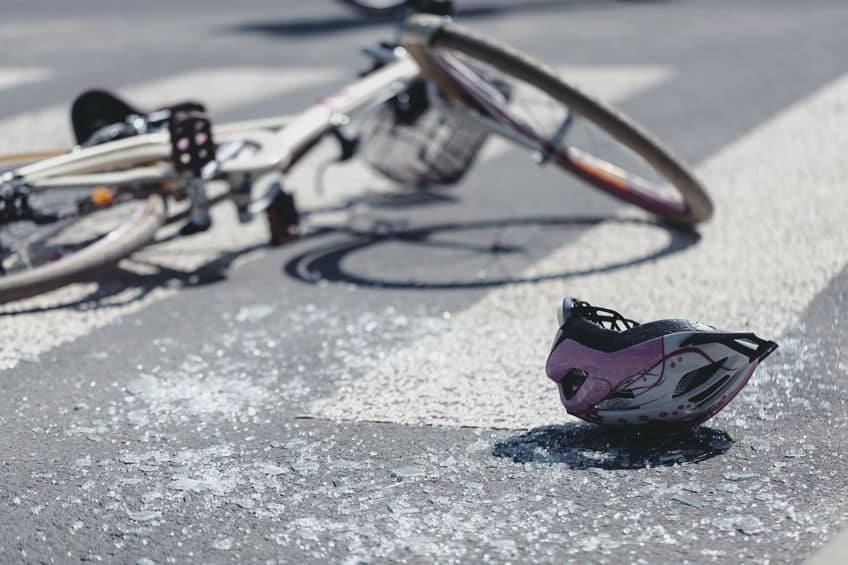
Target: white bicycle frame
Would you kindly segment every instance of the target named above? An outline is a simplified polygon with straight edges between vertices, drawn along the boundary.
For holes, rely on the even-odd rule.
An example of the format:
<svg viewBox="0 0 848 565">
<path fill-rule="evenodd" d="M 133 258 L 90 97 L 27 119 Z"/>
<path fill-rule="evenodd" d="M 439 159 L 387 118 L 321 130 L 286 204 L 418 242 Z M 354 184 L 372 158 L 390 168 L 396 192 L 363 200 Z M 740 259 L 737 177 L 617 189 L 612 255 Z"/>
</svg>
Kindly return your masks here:
<svg viewBox="0 0 848 565">
<path fill-rule="evenodd" d="M 430 36 L 444 24 L 445 18 L 430 16 L 407 22 L 403 31 L 404 43 L 416 52 L 414 57 L 403 46 L 392 49 L 374 48 L 369 52 L 384 65 L 299 114 L 215 125 L 213 131 L 217 143 L 240 142 L 256 150 L 251 154 L 236 152 L 235 158 L 222 158 L 217 164 L 215 180 L 224 179 L 232 188 L 256 180 L 264 175 L 284 172 L 313 144 L 328 132 L 347 123 L 354 114 L 374 108 L 400 93 L 413 81 L 432 72 L 448 73 L 463 92 L 472 96 L 484 108 L 497 108 L 502 104 L 490 97 L 491 87 L 466 68 L 430 58 L 421 48 L 429 44 Z M 97 186 L 131 186 L 135 184 L 164 184 L 179 178 L 173 167 L 169 132 L 161 130 L 84 148 L 76 148 L 68 153 L 38 161 L 14 170 L 13 182 L 25 185 L 35 192 L 58 189 L 76 189 Z M 474 124 L 519 146 L 541 154 L 549 141 L 538 136 L 522 124 L 522 119 L 503 108 L 493 114 L 508 116 L 506 123 L 463 104 L 467 116 Z"/>
<path fill-rule="evenodd" d="M 347 123 L 353 113 L 374 107 L 395 96 L 420 75 L 419 66 L 401 47 L 394 51 L 395 60 L 327 97 L 300 114 L 214 125 L 215 142 L 240 141 L 254 145 L 258 150 L 247 158 L 243 155 L 219 162 L 218 176 L 232 181 L 246 175 L 255 178 L 267 173 L 285 170 L 302 151 L 333 128 Z M 158 131 L 85 148 L 77 148 L 68 153 L 23 166 L 15 170 L 15 181 L 28 185 L 34 192 L 49 189 L 77 189 L 81 187 L 125 185 L 135 183 L 153 183 L 166 181 L 177 177 L 171 162 L 170 137 L 168 131 Z"/>
</svg>

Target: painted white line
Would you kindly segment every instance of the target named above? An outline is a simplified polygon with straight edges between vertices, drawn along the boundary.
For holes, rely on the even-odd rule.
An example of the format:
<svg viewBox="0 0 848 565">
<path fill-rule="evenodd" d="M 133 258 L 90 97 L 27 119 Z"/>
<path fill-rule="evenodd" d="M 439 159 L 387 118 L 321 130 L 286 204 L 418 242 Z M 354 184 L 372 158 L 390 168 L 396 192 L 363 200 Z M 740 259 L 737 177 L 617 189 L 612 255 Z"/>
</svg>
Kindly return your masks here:
<svg viewBox="0 0 848 565">
<path fill-rule="evenodd" d="M 80 310 L 66 308 L 49 311 L 52 306 L 75 303 L 98 289 L 98 284 L 73 285 L 41 296 L 0 307 L 0 312 L 35 312 L 2 318 L 0 325 L 0 369 L 15 367 L 21 359 L 39 355 L 57 346 L 82 336 L 175 293 L 175 287 L 156 288 L 140 299 L 144 284 L 130 286 L 101 301 L 99 308 Z M 257 100 L 340 78 L 340 72 L 329 69 L 294 69 L 236 68 L 223 70 L 198 71 L 141 85 L 117 89 L 130 100 L 153 105 L 195 96 L 207 103 L 212 111 L 220 111 Z M 262 217 L 245 226 L 239 225 L 232 206 L 220 206 L 213 210 L 214 229 L 187 239 L 179 239 L 145 249 L 137 258 L 155 264 L 152 268 L 138 261 L 125 261 L 121 266 L 139 274 L 154 272 L 161 266 L 189 272 L 227 252 L 244 251 L 267 240 L 267 229 Z M 24 147 L 62 146 L 70 143 L 64 108 L 51 108 L 40 112 L 27 114 L 0 121 L 0 145 L 7 150 L 19 150 Z M 260 251 L 240 254 L 238 261 L 243 261 L 256 256 Z M 19 140 L 18 144 L 9 147 L 9 138 Z"/>
<path fill-rule="evenodd" d="M 584 233 L 579 240 L 558 250 L 530 269 L 527 275 L 557 270 L 588 273 L 581 276 L 498 289 L 469 309 L 455 316 L 451 330 L 424 338 L 390 355 L 376 370 L 313 407 L 315 416 L 343 419 L 520 428 L 559 423 L 569 419 L 542 369 L 555 328 L 554 311 L 563 295 L 576 295 L 597 305 L 610 306 L 639 321 L 673 316 L 699 319 L 730 328 L 749 328 L 766 337 L 779 337 L 848 260 L 848 190 L 848 163 L 843 152 L 848 143 L 848 131 L 843 127 L 848 91 L 848 74 L 791 107 L 714 155 L 699 171 L 716 202 L 716 218 L 701 230 L 702 241 L 684 251 L 608 272 L 592 271 L 626 259 L 637 259 L 666 245 L 670 235 L 660 228 L 609 221 Z"/>
<path fill-rule="evenodd" d="M 212 114 L 275 95 L 342 77 L 340 70 L 329 68 L 291 68 L 287 69 L 256 67 L 238 67 L 218 69 L 200 69 L 182 74 L 133 85 L 118 87 L 114 90 L 132 103 L 144 107 L 154 107 L 190 99 L 196 99 L 205 103 Z M 70 98 L 67 105 L 55 106 L 14 116 L 0 121 L 0 154 L 21 152 L 29 150 L 65 148 L 73 144 L 69 122 Z"/>
<path fill-rule="evenodd" d="M 844 530 L 839 533 L 826 545 L 814 553 L 805 563 L 805 565 L 842 565 L 848 562 L 848 530 Z"/>
<path fill-rule="evenodd" d="M 24 68 L 0 67 L 0 90 L 12 88 L 27 83 L 43 81 L 50 77 L 50 73 L 48 69 L 40 68 Z"/>
</svg>

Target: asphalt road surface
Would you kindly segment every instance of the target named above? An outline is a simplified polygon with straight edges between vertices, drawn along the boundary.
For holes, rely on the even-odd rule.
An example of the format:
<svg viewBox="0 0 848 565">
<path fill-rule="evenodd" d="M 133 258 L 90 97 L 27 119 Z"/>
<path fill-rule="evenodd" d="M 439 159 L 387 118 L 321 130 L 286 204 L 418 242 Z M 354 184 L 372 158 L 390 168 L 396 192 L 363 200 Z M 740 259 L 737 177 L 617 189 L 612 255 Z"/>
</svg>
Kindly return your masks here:
<svg viewBox="0 0 848 565">
<path fill-rule="evenodd" d="M 193 238 L 164 240 L 123 263 L 115 274 L 0 309 L 0 555 L 1 562 L 71 562 L 81 560 L 136 563 L 237 562 L 801 562 L 845 526 L 848 327 L 848 59 L 848 12 L 842 0 L 699 1 L 461 0 L 460 22 L 512 44 L 559 68 L 564 76 L 633 115 L 694 165 L 716 202 L 716 218 L 694 235 L 664 227 L 495 141 L 460 187 L 430 195 L 393 187 L 358 163 L 331 166 L 315 189 L 330 144 L 293 176 L 290 187 L 307 213 L 308 236 L 282 249 L 268 248 L 263 222 L 240 227 L 230 206 L 215 208 L 216 229 Z M 366 67 L 356 48 L 391 34 L 390 26 L 357 18 L 330 0 L 220 2 L 5 2 L 0 28 L 0 152 L 68 145 L 67 104 L 86 86 L 106 86 L 148 105 L 198 97 L 222 120 L 296 112 Z M 726 410 L 690 435 L 628 438 L 580 423 L 567 416 L 543 370 L 561 296 L 574 295 L 641 320 L 680 316 L 753 331 L 782 345 Z"/>
</svg>

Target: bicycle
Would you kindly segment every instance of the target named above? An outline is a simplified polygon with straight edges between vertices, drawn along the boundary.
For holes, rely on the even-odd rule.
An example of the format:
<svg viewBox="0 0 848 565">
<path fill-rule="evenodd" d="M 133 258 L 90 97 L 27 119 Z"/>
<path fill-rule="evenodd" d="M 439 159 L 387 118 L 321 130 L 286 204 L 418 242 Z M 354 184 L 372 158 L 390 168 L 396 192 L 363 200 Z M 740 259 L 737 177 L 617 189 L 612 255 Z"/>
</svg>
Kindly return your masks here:
<svg viewBox="0 0 848 565">
<path fill-rule="evenodd" d="M 402 12 L 408 2 L 405 0 L 340 0 L 340 2 L 366 16 L 383 18 L 395 16 Z"/>
<path fill-rule="evenodd" d="M 327 135 L 339 140 L 342 160 L 361 154 L 373 168 L 394 181 L 419 186 L 455 184 L 465 175 L 491 134 L 532 152 L 538 164 L 555 166 L 620 199 L 640 207 L 673 224 L 688 226 L 707 220 L 712 214 L 712 201 L 685 164 L 629 118 L 564 82 L 554 71 L 511 48 L 454 24 L 450 18 L 424 13 L 420 10 L 404 19 L 399 43 L 374 45 L 364 49 L 374 63 L 362 77 L 299 114 L 212 126 L 201 104 L 187 103 L 144 114 L 106 92 L 89 92 L 78 98 L 71 111 L 78 144 L 70 152 L 52 156 L 33 154 L 0 158 L 15 165 L 0 174 L 0 303 L 30 297 L 94 275 L 149 243 L 167 217 L 167 203 L 187 198 L 191 205 L 191 219 L 181 231 L 184 236 L 209 228 L 207 183 L 223 181 L 244 222 L 263 212 L 268 219 L 272 244 L 283 244 L 294 238 L 299 218 L 293 196 L 282 187 L 285 175 Z M 357 137 L 346 133 L 353 120 L 364 117 Z M 426 0 L 443 12 L 447 0 Z M 252 195 L 254 184 L 268 187 L 259 197 Z M 614 163 L 607 153 L 619 152 Z"/>
</svg>

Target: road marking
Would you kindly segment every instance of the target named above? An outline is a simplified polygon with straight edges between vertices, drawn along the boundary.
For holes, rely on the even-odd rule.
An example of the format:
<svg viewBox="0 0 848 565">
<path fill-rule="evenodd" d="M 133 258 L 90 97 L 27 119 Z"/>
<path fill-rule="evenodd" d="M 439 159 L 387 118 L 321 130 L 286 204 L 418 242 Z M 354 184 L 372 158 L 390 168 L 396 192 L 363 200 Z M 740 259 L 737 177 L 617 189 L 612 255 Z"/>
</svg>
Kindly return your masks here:
<svg viewBox="0 0 848 565">
<path fill-rule="evenodd" d="M 228 252 L 239 252 L 238 262 L 256 256 L 259 250 L 247 251 L 267 240 L 267 230 L 261 218 L 246 226 L 239 225 L 231 206 L 221 206 L 212 211 L 216 229 L 190 238 L 175 240 L 146 249 L 137 259 L 154 262 L 152 267 L 139 262 L 124 262 L 123 266 L 138 278 L 120 283 L 127 286 L 100 300 L 98 308 L 81 310 L 71 308 L 51 309 L 62 305 L 75 304 L 99 289 L 96 283 L 72 285 L 41 296 L 0 307 L 0 312 L 32 312 L 3 317 L 0 327 L 0 369 L 15 367 L 22 358 L 31 358 L 113 322 L 177 292 L 176 287 L 158 287 L 145 290 L 145 277 L 161 268 L 172 268 L 187 273 Z M 117 90 L 135 103 L 151 105 L 191 97 L 193 93 L 200 94 L 213 113 L 261 99 L 341 78 L 341 71 L 330 69 L 313 69 L 234 68 L 197 71 Z M 63 146 L 70 144 L 65 108 L 54 107 L 13 117 L 0 122 L 0 152 L 44 145 Z"/>
<path fill-rule="evenodd" d="M 568 278 L 502 288 L 486 295 L 479 303 L 455 316 L 450 330 L 424 338 L 395 352 L 364 378 L 338 390 L 336 396 L 314 403 L 313 415 L 330 418 L 452 425 L 523 428 L 559 423 L 568 419 L 542 369 L 555 328 L 554 311 L 563 295 L 574 295 L 599 305 L 612 307 L 638 320 L 685 316 L 733 328 L 753 329 L 765 337 L 779 337 L 823 287 L 842 269 L 848 258 L 848 190 L 848 162 L 844 154 L 848 136 L 844 123 L 848 115 L 848 74 L 791 107 L 720 151 L 698 169 L 716 202 L 716 219 L 701 229 L 702 241 L 684 251 L 610 271 L 605 266 L 645 256 L 669 243 L 670 233 L 657 227 L 611 221 L 585 232 L 577 241 L 559 249 L 530 269 L 527 276 L 556 269 L 585 274 Z"/>
<path fill-rule="evenodd" d="M 21 85 L 33 82 L 45 81 L 50 75 L 49 70 L 44 68 L 24 68 L 0 67 L 0 90 L 9 89 Z"/>
<path fill-rule="evenodd" d="M 125 261 L 122 266 L 140 277 L 136 282 L 120 281 L 128 287 L 115 290 L 113 295 L 100 298 L 99 308 L 82 310 L 48 308 L 77 303 L 99 289 L 96 283 L 74 285 L 31 299 L 0 307 L 0 312 L 32 312 L 4 318 L 0 328 L 0 339 L 4 345 L 0 355 L 0 369 L 13 367 L 23 358 L 39 355 L 57 346 L 90 333 L 177 292 L 176 288 L 159 286 L 145 291 L 143 277 L 165 267 L 187 273 L 227 253 L 237 253 L 239 263 L 261 255 L 264 250 L 260 246 L 268 237 L 263 217 L 247 225 L 238 225 L 232 206 L 220 206 L 213 209 L 214 229 L 206 233 L 146 248 L 135 258 L 154 265 L 143 265 L 138 261 Z M 118 90 L 132 101 L 151 105 L 188 96 L 193 92 L 203 93 L 203 99 L 213 111 L 244 103 L 248 97 L 268 97 L 270 84 L 280 92 L 286 88 L 295 89 L 320 80 L 329 80 L 336 76 L 332 71 L 292 70 L 281 72 L 268 69 L 231 69 L 222 71 L 203 71 Z M 633 67 L 617 67 L 610 70 L 585 67 L 568 67 L 563 69 L 576 83 L 609 99 L 621 99 L 671 76 L 668 69 L 653 66 Z M 377 176 L 362 162 L 354 161 L 329 170 L 326 178 L 327 192 L 321 195 L 312 189 L 297 193 L 299 204 L 307 208 L 339 202 L 367 188 L 372 191 L 391 191 L 391 184 Z M 65 121 L 65 109 L 51 108 L 0 122 L 0 132 L 20 133 L 26 143 L 18 142 L 12 149 L 41 144 L 46 139 L 64 136 L 59 146 L 70 142 Z M 288 186 L 312 187 L 317 163 L 329 158 L 338 150 L 332 145 L 319 150 L 297 169 Z M 500 153 L 492 152 L 489 159 Z"/>
<path fill-rule="evenodd" d="M 825 545 L 817 550 L 810 558 L 805 561 L 805 565 L 841 565 L 848 562 L 848 530 L 842 530 Z"/>
<path fill-rule="evenodd" d="M 124 87 L 117 87 L 115 91 L 132 103 L 144 107 L 152 107 L 188 99 L 201 99 L 213 115 L 237 106 L 243 106 L 268 97 L 340 78 L 342 71 L 330 68 L 281 69 L 258 67 L 238 67 L 218 69 L 201 69 L 173 76 Z M 35 149 L 68 147 L 73 143 L 69 126 L 69 101 L 68 105 L 59 105 L 17 115 L 0 121 L 0 153 L 14 153 Z"/>
</svg>

